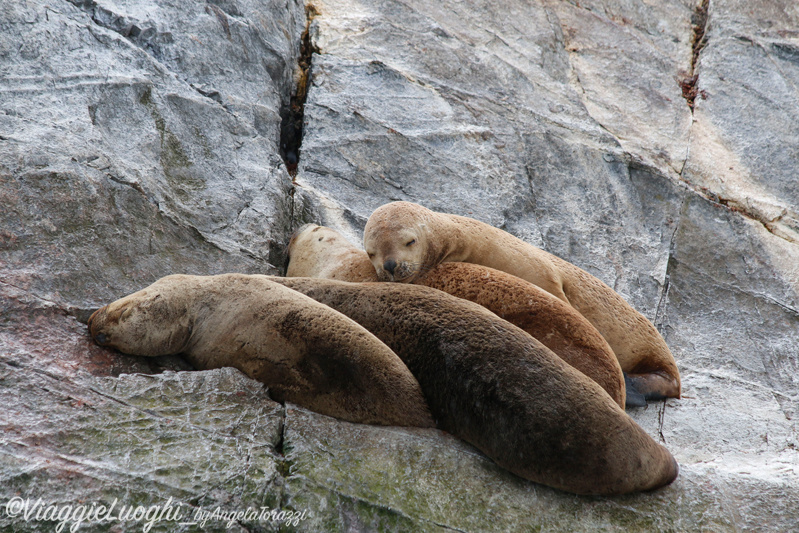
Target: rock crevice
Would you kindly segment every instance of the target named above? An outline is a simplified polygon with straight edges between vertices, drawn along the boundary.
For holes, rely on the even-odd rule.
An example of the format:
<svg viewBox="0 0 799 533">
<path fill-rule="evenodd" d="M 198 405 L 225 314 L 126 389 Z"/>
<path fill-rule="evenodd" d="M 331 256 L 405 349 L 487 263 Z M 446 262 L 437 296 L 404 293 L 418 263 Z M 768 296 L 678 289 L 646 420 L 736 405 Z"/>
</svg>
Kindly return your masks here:
<svg viewBox="0 0 799 533">
<path fill-rule="evenodd" d="M 697 84 L 699 76 L 697 69 L 701 51 L 707 44 L 707 28 L 709 17 L 710 0 L 700 0 L 692 17 L 692 29 L 691 44 L 692 50 L 690 66 L 688 70 L 682 75 L 678 82 L 682 91 L 682 94 L 692 111 L 697 97 L 706 98 L 706 93 L 698 88 Z"/>
<path fill-rule="evenodd" d="M 306 24 L 300 39 L 300 53 L 295 76 L 295 83 L 292 89 L 289 100 L 289 106 L 281 112 L 282 117 L 280 147 L 281 155 L 289 172 L 292 177 L 296 176 L 297 168 L 301 154 L 305 103 L 311 81 L 313 56 L 320 53 L 318 46 L 314 43 L 311 34 L 311 25 L 315 17 L 319 15 L 319 11 L 311 2 L 305 5 Z"/>
</svg>

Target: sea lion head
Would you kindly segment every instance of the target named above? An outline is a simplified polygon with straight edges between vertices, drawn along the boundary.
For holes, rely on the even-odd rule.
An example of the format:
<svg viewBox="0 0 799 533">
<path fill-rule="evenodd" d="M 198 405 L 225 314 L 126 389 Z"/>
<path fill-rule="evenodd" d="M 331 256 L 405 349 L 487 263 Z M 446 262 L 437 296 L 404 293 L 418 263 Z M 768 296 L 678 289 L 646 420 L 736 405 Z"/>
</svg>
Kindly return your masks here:
<svg viewBox="0 0 799 533">
<path fill-rule="evenodd" d="M 297 230 L 292 237 L 289 244 L 286 271 L 286 277 L 302 277 L 323 278 L 354 282 L 371 281 L 378 281 L 374 268 L 364 252 L 351 243 L 342 234 L 331 228 L 314 224 L 306 224 Z"/>
<path fill-rule="evenodd" d="M 287 249 L 287 256 L 285 266 L 286 277 L 314 277 L 314 273 L 323 254 L 330 246 L 329 239 L 325 239 L 325 227 L 310 223 L 306 223 L 300 227 L 292 234 Z M 320 235 L 315 235 L 321 231 Z"/>
<path fill-rule="evenodd" d="M 159 290 L 153 286 L 111 303 L 99 309 L 92 314 L 88 322 L 90 334 L 97 344 L 116 349 L 123 353 L 149 356 L 177 354 L 185 350 L 192 332 L 192 319 L 187 308 L 174 304 L 174 298 L 164 298 Z"/>
<path fill-rule="evenodd" d="M 380 281 L 411 282 L 429 266 L 427 261 L 430 249 L 428 226 L 430 222 L 427 209 L 409 202 L 393 202 L 382 206 L 374 211 L 367 222 L 364 232 L 364 247 Z"/>
</svg>

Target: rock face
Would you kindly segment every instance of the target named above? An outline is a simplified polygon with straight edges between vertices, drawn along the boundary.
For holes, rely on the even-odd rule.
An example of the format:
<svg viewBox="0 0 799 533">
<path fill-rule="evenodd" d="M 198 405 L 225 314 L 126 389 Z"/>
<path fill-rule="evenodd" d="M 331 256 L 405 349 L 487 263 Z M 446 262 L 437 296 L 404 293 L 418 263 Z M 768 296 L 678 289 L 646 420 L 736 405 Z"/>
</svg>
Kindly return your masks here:
<svg viewBox="0 0 799 533">
<path fill-rule="evenodd" d="M 10 2 L 2 7 L 3 33 L 9 36 L 2 49 L 2 151 L 3 237 L 5 282 L 61 306 L 86 307 L 107 298 L 109 290 L 132 290 L 170 270 L 245 270 L 262 271 L 289 228 L 289 181 L 278 155 L 281 110 L 287 107 L 299 45 L 285 36 L 298 33 L 304 25 L 302 6 L 283 2 L 244 2 L 197 5 L 188 10 L 182 2 L 98 2 L 77 0 L 52 6 L 39 2 Z"/>
<path fill-rule="evenodd" d="M 711 0 L 536 2 L 341 0 L 314 1 L 312 10 L 293 0 L 59 0 L 26 0 L 0 3 L 0 394 L 6 407 L 0 415 L 0 528 L 16 531 L 52 531 L 57 523 L 10 515 L 6 503 L 17 497 L 53 504 L 179 505 L 183 522 L 155 521 L 152 531 L 193 531 L 197 509 L 308 511 L 301 519 L 234 517 L 231 530 L 302 530 L 791 531 L 799 528 L 799 456 L 796 418 L 799 399 L 799 143 L 799 9 L 794 1 Z M 230 369 L 192 373 L 181 360 L 124 357 L 91 344 L 83 324 L 90 310 L 170 274 L 278 273 L 289 233 L 304 221 L 330 225 L 359 243 L 366 218 L 379 204 L 400 199 L 484 220 L 587 269 L 618 291 L 658 326 L 680 364 L 684 396 L 630 414 L 670 449 L 682 466 L 676 483 L 653 493 L 614 498 L 576 497 L 523 481 L 497 468 L 473 448 L 437 431 L 358 426 L 271 401 L 265 388 Z M 293 181 L 283 161 L 285 124 L 298 119 L 291 97 L 304 83 L 301 37 L 309 21 L 310 73 L 297 175 Z M 94 524 L 96 530 L 142 531 L 145 520 Z M 226 530 L 228 520 L 208 519 L 205 530 Z"/>
</svg>

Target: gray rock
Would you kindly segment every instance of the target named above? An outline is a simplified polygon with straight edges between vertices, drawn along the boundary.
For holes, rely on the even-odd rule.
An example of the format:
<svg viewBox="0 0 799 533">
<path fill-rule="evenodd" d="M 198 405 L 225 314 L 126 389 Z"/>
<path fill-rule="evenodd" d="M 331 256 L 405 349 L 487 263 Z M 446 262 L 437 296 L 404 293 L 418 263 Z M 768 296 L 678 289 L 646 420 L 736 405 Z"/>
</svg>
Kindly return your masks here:
<svg viewBox="0 0 799 533">
<path fill-rule="evenodd" d="M 422 2 L 398 5 L 376 1 L 367 8 L 354 1 L 345 8 L 321 5 L 322 15 L 314 20 L 316 43 L 323 53 L 314 61 L 312 85 L 306 105 L 307 125 L 297 183 L 313 195 L 323 223 L 344 229 L 356 241 L 371 210 L 389 200 L 416 200 L 433 209 L 472 216 L 503 228 L 598 275 L 652 317 L 663 285 L 671 232 L 662 212 L 652 212 L 646 190 L 637 190 L 631 173 L 678 178 L 673 168 L 683 166 L 691 117 L 676 80 L 678 70 L 690 64 L 690 12 L 679 2 L 665 19 L 660 8 L 623 8 L 614 19 L 566 4 L 559 8 L 527 3 L 498 12 L 491 3 L 472 2 L 467 10 L 452 2 L 434 7 Z M 630 57 L 616 75 L 599 66 L 611 54 Z M 637 230 L 643 218 L 652 218 L 657 238 L 644 238 Z M 612 40 L 617 50 L 593 39 Z M 668 64 L 668 83 L 659 79 Z M 649 143 L 646 151 L 634 147 Z"/>
<path fill-rule="evenodd" d="M 46 505 L 109 504 L 117 498 L 119 505 L 165 505 L 170 497 L 188 513 L 196 509 L 281 507 L 283 478 L 278 448 L 282 425 L 282 407 L 270 401 L 263 387 L 229 371 L 117 379 L 121 373 L 191 368 L 181 360 L 132 358 L 98 349 L 87 337 L 84 321 L 92 309 L 172 273 L 275 272 L 291 222 L 290 179 L 279 157 L 281 114 L 287 112 L 299 50 L 298 35 L 306 23 L 302 4 L 244 0 L 191 5 L 179 2 L 6 2 L 0 5 L 0 221 L 0 391 L 4 406 L 0 469 L 2 507 L 14 497 L 43 499 Z M 53 522 L 17 519 L 2 514 L 2 530 L 53 531 Z M 110 522 L 90 527 L 141 532 L 142 524 Z M 156 530 L 197 530 L 164 522 Z M 226 524 L 214 523 L 210 529 L 225 530 Z"/>
<path fill-rule="evenodd" d="M 250 518 L 208 520 L 205 530 L 297 531 L 791 531 L 799 528 L 799 461 L 796 416 L 799 399 L 799 192 L 796 185 L 799 62 L 794 1 L 713 0 L 706 21 L 688 0 L 605 2 L 438 2 L 370 0 L 315 1 L 309 30 L 313 49 L 298 172 L 293 183 L 281 159 L 281 132 L 289 116 L 306 16 L 297 0 L 215 0 L 197 4 L 165 0 L 30 0 L 0 4 L 0 396 L 6 408 L 0 416 L 0 530 L 52 531 L 56 523 L 11 518 L 5 506 L 13 497 L 42 498 L 50 505 L 100 504 L 180 506 L 189 522 L 196 511 L 270 509 L 301 513 L 296 521 Z M 523 481 L 501 470 L 468 445 L 438 431 L 354 425 L 270 401 L 265 388 L 230 369 L 194 373 L 180 358 L 126 357 L 93 345 L 83 323 L 92 309 L 170 273 L 278 272 L 290 231 L 305 220 L 331 225 L 357 243 L 372 209 L 397 198 L 484 220 L 579 265 L 611 285 L 658 326 L 675 355 L 683 376 L 683 396 L 630 414 L 673 452 L 682 466 L 677 482 L 657 492 L 610 498 L 579 497 Z M 693 109 L 684 99 L 680 82 L 697 74 Z M 95 524 L 101 530 L 142 531 L 142 522 Z M 200 526 L 159 521 L 152 531 L 194 531 Z M 696 24 L 705 28 L 704 46 L 693 54 L 692 34 Z"/>
<path fill-rule="evenodd" d="M 758 221 L 775 234 L 794 243 L 799 242 L 799 186 L 796 179 L 796 167 L 799 160 L 799 111 L 796 106 L 799 77 L 799 46 L 795 37 L 799 14 L 792 2 L 770 2 L 753 4 L 742 1 L 729 0 L 711 3 L 707 41 L 698 65 L 700 97 L 697 102 L 689 156 L 683 178 L 695 187 L 709 190 L 716 200 Z"/>
<path fill-rule="evenodd" d="M 269 400 L 264 387 L 233 369 L 198 372 L 166 373 L 154 376 L 124 374 L 114 378 L 74 377 L 68 379 L 31 366 L 4 366 L 2 397 L 5 406 L 3 446 L 1 450 L 4 506 L 0 527 L 11 530 L 52 531 L 56 524 L 12 515 L 5 504 L 15 498 L 28 500 L 32 509 L 40 497 L 46 506 L 115 505 L 111 517 L 126 516 L 122 507 L 172 506 L 176 520 L 157 520 L 152 531 L 191 531 L 197 529 L 189 524 L 199 509 L 211 511 L 217 507 L 233 510 L 274 506 L 280 503 L 283 481 L 281 474 L 282 459 L 274 450 L 281 437 L 283 407 Z M 128 519 L 83 526 L 93 530 L 142 530 L 145 521 Z M 225 531 L 224 524 L 211 521 L 208 530 Z M 38 405 L 47 405 L 47 411 L 33 408 Z M 66 529 L 77 521 L 67 521 Z"/>
<path fill-rule="evenodd" d="M 283 34 L 297 34 L 304 23 L 301 6 L 279 2 L 244 2 L 186 6 L 178 2 L 76 2 L 50 6 L 41 2 L 5 3 L 0 9 L 4 34 L 9 36 L 1 46 L 0 171 L 4 209 L 0 215 L 2 246 L 8 257 L 2 268 L 7 282 L 60 305 L 87 308 L 130 291 L 172 272 L 274 271 L 290 222 L 286 206 L 290 182 L 278 155 L 280 112 L 287 104 L 299 46 Z M 276 16 L 262 16 L 271 9 Z"/>
<path fill-rule="evenodd" d="M 684 397 L 631 414 L 674 452 L 683 467 L 678 483 L 657 494 L 629 498 L 636 505 L 652 505 L 657 525 L 638 515 L 625 522 L 626 528 L 691 530 L 790 529 L 799 526 L 799 516 L 785 503 L 798 501 L 799 461 L 796 426 L 799 274 L 793 225 L 798 196 L 793 177 L 797 94 L 791 82 L 799 71 L 791 56 L 793 7 L 779 2 L 751 9 L 749 3 L 712 3 L 708 18 L 706 44 L 692 67 L 691 25 L 702 22 L 690 4 L 592 3 L 587 8 L 565 3 L 511 6 L 500 15 L 473 1 L 467 14 L 460 4 L 349 2 L 346 9 L 324 3 L 314 25 L 321 54 L 314 63 L 305 144 L 297 181 L 313 199 L 322 222 L 344 229 L 358 243 L 365 219 L 375 206 L 393 199 L 417 201 L 435 209 L 481 218 L 583 267 L 616 289 L 659 326 L 677 359 L 684 378 Z M 694 70 L 699 76 L 694 110 L 684 100 L 679 82 Z M 712 500 L 687 495 L 703 484 L 714 493 Z M 446 526 L 479 531 L 487 526 L 452 522 Z M 564 514 L 552 508 L 547 524 L 562 523 Z M 566 526 L 578 530 L 596 529 L 598 521 Z M 598 517 L 584 506 L 576 515 Z M 397 99 L 412 102 L 397 112 Z M 522 61 L 520 49 L 537 60 Z"/>
<path fill-rule="evenodd" d="M 741 477 L 699 463 L 684 466 L 677 481 L 670 487 L 648 494 L 608 498 L 576 496 L 526 482 L 498 468 L 470 446 L 436 430 L 355 426 L 287 405 L 284 448 L 291 473 L 286 488 L 292 505 L 325 511 L 302 523 L 301 531 L 511 531 L 526 530 L 563 531 L 681 531 L 757 529 L 763 525 L 750 518 L 752 511 L 776 514 L 770 524 L 776 532 L 796 524 L 786 504 L 799 494 L 795 486 L 776 484 L 750 474 L 746 484 L 762 496 L 754 500 L 740 484 Z M 738 520 L 732 517 L 736 509 L 748 509 Z"/>
<path fill-rule="evenodd" d="M 684 163 L 691 124 L 691 111 L 685 104 L 676 80 L 691 68 L 691 19 L 695 6 L 695 2 L 672 0 L 650 4 L 634 1 L 610 2 L 593 2 L 585 6 L 564 2 L 552 3 L 551 10 L 563 34 L 563 45 L 568 53 L 571 67 L 570 89 L 578 95 L 590 116 L 613 136 L 632 160 L 657 169 L 660 174 L 672 178 L 679 174 Z"/>
</svg>

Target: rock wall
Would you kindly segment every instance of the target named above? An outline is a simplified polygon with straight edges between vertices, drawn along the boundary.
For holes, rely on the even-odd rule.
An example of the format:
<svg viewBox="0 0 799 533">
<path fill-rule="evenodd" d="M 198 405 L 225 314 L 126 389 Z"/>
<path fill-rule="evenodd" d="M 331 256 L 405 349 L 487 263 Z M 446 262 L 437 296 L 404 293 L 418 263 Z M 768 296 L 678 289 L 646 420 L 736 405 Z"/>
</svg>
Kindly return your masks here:
<svg viewBox="0 0 799 533">
<path fill-rule="evenodd" d="M 204 530 L 418 531 L 787 531 L 799 529 L 799 461 L 796 415 L 799 398 L 799 110 L 799 8 L 791 0 L 560 1 L 517 2 L 385 0 L 314 0 L 312 9 L 292 0 L 57 0 L 23 0 L 0 4 L 0 394 L 5 408 L 0 416 L 0 528 L 11 531 L 51 531 L 57 523 L 12 517 L 6 503 L 17 497 L 57 504 L 180 505 L 186 524 L 158 520 L 151 531 L 195 531 L 190 519 L 197 510 L 279 509 L 309 512 L 298 523 L 266 519 L 209 520 Z M 528 483 L 499 469 L 472 448 L 439 431 L 355 426 L 270 400 L 264 388 L 231 370 L 192 373 L 179 358 L 130 358 L 92 345 L 83 323 L 92 309 L 172 273 L 279 272 L 290 231 L 306 220 L 331 225 L 359 243 L 366 217 L 381 203 L 400 199 L 484 220 L 577 264 L 610 284 L 657 325 L 674 353 L 683 376 L 683 396 L 630 414 L 674 453 L 682 468 L 675 484 L 653 493 L 611 498 L 578 497 Z M 142 531 L 143 520 L 80 526 L 88 529 Z M 303 123 L 302 147 L 287 147 L 295 124 Z"/>
</svg>

